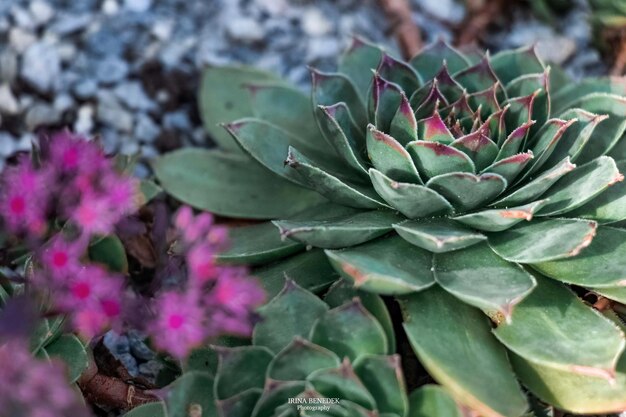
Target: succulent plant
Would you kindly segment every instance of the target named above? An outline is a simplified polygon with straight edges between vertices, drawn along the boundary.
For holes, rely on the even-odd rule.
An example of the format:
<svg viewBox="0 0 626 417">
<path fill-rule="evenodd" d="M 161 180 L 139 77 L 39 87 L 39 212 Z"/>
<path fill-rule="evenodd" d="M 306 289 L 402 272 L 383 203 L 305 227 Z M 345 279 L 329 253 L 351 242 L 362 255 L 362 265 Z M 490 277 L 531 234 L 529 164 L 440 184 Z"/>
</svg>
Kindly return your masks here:
<svg viewBox="0 0 626 417">
<path fill-rule="evenodd" d="M 590 0 L 591 16 L 591 21 L 595 42 L 605 55 L 609 55 L 616 63 L 616 67 L 614 72 L 623 73 L 626 58 L 624 50 L 626 42 L 626 5 L 623 1 L 607 0 Z"/>
<path fill-rule="evenodd" d="M 170 195 L 190 205 L 230 217 L 272 221 L 231 230 L 232 248 L 220 258 L 223 262 L 252 264 L 270 294 L 277 294 L 285 275 L 310 291 L 321 291 L 341 276 L 361 291 L 396 296 L 403 312 L 404 329 L 417 356 L 431 375 L 459 402 L 485 416 L 522 416 L 528 401 L 517 380 L 541 400 L 559 408 L 581 413 L 608 412 L 626 408 L 626 362 L 623 326 L 609 309 L 603 315 L 578 298 L 587 291 L 618 301 L 626 301 L 626 229 L 626 190 L 621 172 L 626 171 L 626 80 L 600 77 L 575 83 L 545 66 L 530 47 L 471 60 L 442 41 L 429 46 L 407 64 L 361 39 L 355 39 L 333 73 L 312 69 L 312 99 L 268 73 L 248 68 L 208 68 L 204 76 L 200 103 L 208 130 L 219 144 L 219 150 L 184 149 L 163 156 L 153 165 L 159 182 Z"/>
<path fill-rule="evenodd" d="M 184 416 L 189 409 L 196 408 L 205 416 L 241 417 L 300 416 L 344 416 L 349 417 L 450 416 L 451 414 L 425 414 L 436 400 L 446 403 L 449 411 L 458 411 L 457 405 L 434 387 L 423 389 L 408 397 L 398 354 L 394 356 L 395 345 L 389 317 L 381 298 L 377 295 L 360 292 L 338 280 L 325 295 L 324 301 L 290 280 L 286 280 L 284 288 L 259 312 L 264 319 L 255 326 L 252 345 L 229 347 L 220 346 L 197 351 L 189 360 L 185 374 L 168 389 L 164 404 L 143 406 L 130 412 L 126 417 L 141 416 L 144 410 L 153 417 L 161 415 Z"/>
</svg>

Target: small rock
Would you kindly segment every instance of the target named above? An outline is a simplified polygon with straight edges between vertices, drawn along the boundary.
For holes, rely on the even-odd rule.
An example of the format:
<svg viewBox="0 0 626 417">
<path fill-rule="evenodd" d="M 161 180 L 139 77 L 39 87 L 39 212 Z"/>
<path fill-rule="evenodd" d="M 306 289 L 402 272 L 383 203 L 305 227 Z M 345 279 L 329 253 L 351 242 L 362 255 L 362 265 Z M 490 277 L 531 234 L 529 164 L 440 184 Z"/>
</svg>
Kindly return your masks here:
<svg viewBox="0 0 626 417">
<path fill-rule="evenodd" d="M 307 58 L 307 62 L 310 62 L 316 60 L 335 56 L 340 53 L 341 46 L 337 39 L 333 37 L 325 37 L 321 38 L 311 38 L 308 47 Z"/>
<path fill-rule="evenodd" d="M 15 52 L 8 48 L 0 53 L 0 81 L 9 83 L 13 83 L 17 75 L 18 65 L 18 61 L 17 56 Z"/>
<path fill-rule="evenodd" d="M 58 81 L 61 70 L 61 65 L 59 57 L 55 47 L 42 42 L 38 42 L 30 46 L 24 53 L 21 70 L 21 75 L 33 88 L 42 93 L 46 93 L 52 90 Z"/>
<path fill-rule="evenodd" d="M 129 71 L 129 65 L 123 60 L 116 57 L 108 57 L 98 63 L 96 69 L 96 79 L 103 84 L 112 84 L 117 82 L 126 77 Z"/>
<path fill-rule="evenodd" d="M 158 40 L 164 41 L 170 38 L 174 27 L 174 22 L 171 20 L 158 20 L 152 28 L 152 33 Z"/>
<path fill-rule="evenodd" d="M 139 145 L 133 138 L 129 137 L 120 137 L 121 146 L 119 152 L 124 155 L 134 155 L 138 154 L 140 149 Z"/>
<path fill-rule="evenodd" d="M 120 101 L 132 110 L 140 110 L 147 111 L 151 110 L 155 107 L 155 103 L 149 98 L 140 82 L 134 81 L 120 84 L 115 88 L 114 92 Z"/>
<path fill-rule="evenodd" d="M 45 24 L 53 18 L 55 13 L 54 8 L 50 4 L 43 0 L 32 0 L 29 6 L 30 13 L 36 25 L 40 26 Z"/>
<path fill-rule="evenodd" d="M 125 110 L 117 100 L 114 94 L 108 91 L 101 91 L 98 95 L 97 120 L 122 132 L 132 132 L 134 121 L 132 114 Z"/>
<path fill-rule="evenodd" d="M 152 6 L 152 0 L 124 0 L 124 7 L 129 11 L 141 13 L 148 11 Z"/>
<path fill-rule="evenodd" d="M 264 38 L 265 32 L 263 28 L 257 20 L 246 17 L 239 17 L 231 20 L 226 23 L 226 32 L 231 39 L 244 43 L 253 43 L 261 41 Z"/>
<path fill-rule="evenodd" d="M 25 118 L 25 123 L 28 130 L 33 131 L 37 128 L 43 126 L 48 126 L 57 124 L 61 118 L 61 113 L 49 105 L 44 103 L 37 103 L 27 111 Z"/>
<path fill-rule="evenodd" d="M 101 8 L 103 13 L 110 16 L 114 15 L 118 13 L 120 9 L 119 5 L 116 0 L 105 0 Z"/>
<path fill-rule="evenodd" d="M 118 355 L 130 353 L 130 348 L 129 341 L 128 337 L 124 335 L 120 335 L 113 331 L 109 331 L 104 335 L 103 342 L 105 346 L 113 355 L 117 357 Z"/>
<path fill-rule="evenodd" d="M 460 4 L 454 0 L 419 0 L 419 6 L 424 12 L 441 20 L 453 23 L 458 23 L 465 17 L 465 9 L 462 4 Z"/>
<path fill-rule="evenodd" d="M 322 36 L 326 35 L 332 31 L 333 25 L 327 16 L 324 16 L 318 8 L 313 7 L 307 9 L 304 13 L 301 20 L 302 28 L 306 34 L 312 37 Z"/>
<path fill-rule="evenodd" d="M 79 108 L 77 113 L 77 117 L 75 122 L 73 128 L 76 133 L 85 134 L 90 134 L 94 127 L 94 122 L 93 118 L 94 114 L 94 108 L 90 105 L 84 105 Z"/>
<path fill-rule="evenodd" d="M 37 37 L 30 31 L 17 27 L 13 27 L 9 33 L 9 43 L 16 52 L 20 54 L 24 52 L 28 48 L 37 41 Z"/>
<path fill-rule="evenodd" d="M 30 133 L 26 133 L 21 136 L 20 137 L 16 143 L 15 146 L 14 152 L 30 152 L 32 149 L 32 145 L 35 140 L 36 140 L 36 136 L 34 134 Z"/>
<path fill-rule="evenodd" d="M 16 140 L 11 134 L 4 132 L 0 132 L 0 158 L 5 158 L 11 156 L 15 150 L 15 146 Z"/>
<path fill-rule="evenodd" d="M 87 79 L 80 82 L 73 87 L 73 92 L 76 97 L 82 100 L 87 100 L 92 98 L 96 95 L 98 87 L 97 83 L 91 79 Z"/>
<path fill-rule="evenodd" d="M 550 63 L 563 64 L 576 51 L 577 45 L 572 39 L 562 36 L 557 35 L 549 38 L 541 39 L 537 44 L 536 50 L 538 55 L 545 61 Z"/>
<path fill-rule="evenodd" d="M 169 43 L 166 47 L 164 47 L 159 56 L 160 61 L 166 66 L 171 68 L 177 66 L 183 58 L 197 43 L 197 39 L 193 37 L 188 37 L 184 39 L 179 41 Z"/>
<path fill-rule="evenodd" d="M 16 115 L 19 111 L 19 103 L 13 94 L 10 87 L 8 83 L 0 84 L 0 114 L 11 115 Z"/>
<path fill-rule="evenodd" d="M 16 25 L 21 28 L 30 29 L 34 29 L 35 23 L 32 17 L 28 11 L 16 5 L 11 8 L 11 15 Z"/>
<path fill-rule="evenodd" d="M 186 132 L 192 129 L 192 124 L 188 114 L 185 110 L 179 110 L 179 111 L 168 113 L 164 115 L 163 120 L 163 126 L 165 129 L 176 130 Z"/>
<path fill-rule="evenodd" d="M 49 31 L 60 36 L 66 36 L 83 30 L 92 22 L 94 14 L 86 13 L 82 14 L 66 13 L 59 16 L 49 28 Z"/>
<path fill-rule="evenodd" d="M 70 109 L 74 106 L 74 101 L 70 95 L 63 93 L 55 96 L 53 103 L 53 108 L 58 112 L 62 113 Z"/>
<path fill-rule="evenodd" d="M 155 360 L 151 360 L 151 361 L 140 364 L 138 368 L 139 374 L 148 378 L 156 378 L 163 366 L 162 364 Z"/>
<path fill-rule="evenodd" d="M 150 349 L 144 342 L 145 338 L 141 336 L 138 332 L 134 331 L 129 331 L 128 335 L 129 339 L 131 353 L 137 358 L 144 361 L 149 361 L 155 358 L 155 352 Z"/>
<path fill-rule="evenodd" d="M 139 372 L 138 367 L 137 360 L 129 353 L 124 353 L 115 356 L 122 364 L 126 369 L 131 376 L 137 376 Z"/>
<path fill-rule="evenodd" d="M 75 57 L 77 53 L 77 48 L 74 43 L 67 42 L 63 42 L 58 45 L 57 50 L 59 57 L 62 62 L 72 62 Z"/>
<path fill-rule="evenodd" d="M 146 142 L 150 143 L 154 141 L 160 133 L 160 129 L 158 125 L 153 121 L 151 117 L 140 112 L 137 116 L 137 121 L 134 132 L 135 137 L 138 141 L 146 143 Z"/>
</svg>

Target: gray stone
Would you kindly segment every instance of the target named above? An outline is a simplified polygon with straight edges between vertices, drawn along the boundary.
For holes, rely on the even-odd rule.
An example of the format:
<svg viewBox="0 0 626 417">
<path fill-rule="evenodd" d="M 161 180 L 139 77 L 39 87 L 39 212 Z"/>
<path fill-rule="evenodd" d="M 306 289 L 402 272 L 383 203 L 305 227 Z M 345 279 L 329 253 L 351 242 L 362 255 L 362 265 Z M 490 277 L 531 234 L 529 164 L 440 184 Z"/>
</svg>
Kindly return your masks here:
<svg viewBox="0 0 626 417">
<path fill-rule="evenodd" d="M 577 46 L 575 41 L 569 38 L 558 35 L 548 38 L 541 39 L 537 44 L 536 50 L 538 55 L 545 61 L 549 63 L 562 64 L 573 55 L 576 50 Z"/>
<path fill-rule="evenodd" d="M 265 34 L 264 29 L 259 22 L 254 19 L 247 17 L 237 17 L 239 18 L 234 18 L 226 22 L 226 32 L 231 39 L 244 43 L 253 43 L 261 41 Z"/>
<path fill-rule="evenodd" d="M 310 62 L 319 59 L 334 57 L 338 55 L 341 50 L 341 46 L 337 39 L 333 37 L 322 37 L 320 38 L 312 38 L 310 41 L 307 54 L 307 62 Z"/>
<path fill-rule="evenodd" d="M 13 27 L 9 32 L 9 43 L 14 50 L 20 54 L 24 52 L 28 48 L 37 41 L 37 37 L 30 31 L 17 27 Z"/>
<path fill-rule="evenodd" d="M 151 361 L 140 364 L 138 368 L 139 374 L 145 377 L 152 378 L 156 378 L 159 373 L 164 366 L 156 360 L 151 360 Z"/>
<path fill-rule="evenodd" d="M 75 105 L 73 98 L 67 94 L 63 93 L 55 96 L 53 103 L 53 108 L 58 112 L 62 113 L 71 109 Z"/>
<path fill-rule="evenodd" d="M 62 42 L 57 46 L 57 50 L 61 61 L 64 62 L 71 63 L 74 59 L 77 53 L 77 47 L 73 43 L 67 42 Z"/>
<path fill-rule="evenodd" d="M 74 95 L 78 98 L 82 100 L 86 100 L 95 97 L 97 92 L 98 86 L 95 80 L 91 79 L 86 79 L 74 85 L 73 90 Z"/>
<path fill-rule="evenodd" d="M 15 52 L 8 48 L 0 52 L 0 81 L 9 83 L 13 83 L 17 75 L 18 67 L 18 61 L 17 56 Z"/>
<path fill-rule="evenodd" d="M 115 0 L 105 0 L 102 5 L 101 9 L 103 13 L 107 15 L 112 16 L 118 13 L 120 9 L 118 2 Z"/>
<path fill-rule="evenodd" d="M 121 144 L 119 152 L 124 155 L 134 155 L 138 154 L 140 149 L 139 145 L 133 138 L 126 136 L 122 136 L 120 139 Z"/>
<path fill-rule="evenodd" d="M 15 145 L 15 152 L 28 152 L 32 150 L 32 145 L 35 140 L 36 140 L 36 136 L 34 134 L 30 133 L 23 133 L 18 140 Z"/>
<path fill-rule="evenodd" d="M 176 130 L 186 132 L 190 130 L 192 126 L 192 124 L 188 114 L 185 110 L 180 110 L 175 112 L 171 112 L 164 115 L 163 120 L 163 127 L 167 129 Z"/>
<path fill-rule="evenodd" d="M 123 60 L 121 58 L 109 56 L 98 63 L 96 67 L 96 79 L 103 84 L 113 84 L 125 78 L 129 71 L 129 65 Z"/>
<path fill-rule="evenodd" d="M 0 114 L 10 115 L 14 115 L 18 113 L 20 108 L 18 100 L 15 97 L 12 92 L 9 84 L 5 83 L 0 85 Z"/>
<path fill-rule="evenodd" d="M 309 7 L 304 13 L 301 19 L 302 28 L 307 35 L 314 37 L 327 35 L 333 30 L 333 24 L 329 18 L 323 14 L 321 10 L 315 7 Z"/>
<path fill-rule="evenodd" d="M 77 133 L 86 134 L 90 134 L 94 127 L 94 110 L 93 106 L 89 105 L 84 105 L 79 108 L 77 114 L 77 118 L 73 126 L 73 130 Z"/>
<path fill-rule="evenodd" d="M 130 348 L 129 341 L 128 337 L 124 335 L 120 335 L 113 331 L 109 331 L 104 335 L 103 339 L 103 343 L 111 353 L 115 356 L 122 354 L 130 353 Z"/>
<path fill-rule="evenodd" d="M 174 20 L 159 20 L 155 22 L 152 28 L 152 33 L 158 40 L 164 41 L 170 38 L 174 29 Z"/>
<path fill-rule="evenodd" d="M 15 4 L 11 9 L 11 15 L 16 25 L 21 28 L 30 29 L 34 29 L 35 25 L 35 22 L 29 12 L 25 9 Z"/>
<path fill-rule="evenodd" d="M 145 342 L 145 336 L 143 336 L 136 331 L 131 330 L 128 333 L 130 348 L 130 350 L 134 357 L 143 361 L 149 361 L 155 358 L 155 352 L 148 347 Z"/>
<path fill-rule="evenodd" d="M 114 92 L 120 101 L 132 110 L 137 110 L 148 111 L 154 109 L 155 104 L 146 93 L 140 82 L 136 81 L 121 83 L 115 88 Z"/>
<path fill-rule="evenodd" d="M 59 57 L 55 47 L 42 42 L 38 42 L 30 46 L 24 54 L 21 69 L 21 75 L 33 88 L 42 93 L 46 93 L 52 90 L 57 84 L 61 70 L 61 65 Z"/>
<path fill-rule="evenodd" d="M 132 132 L 134 122 L 133 115 L 123 108 L 123 107 L 117 100 L 114 94 L 108 91 L 101 91 L 98 95 L 97 120 L 102 123 L 112 127 L 123 132 Z"/>
<path fill-rule="evenodd" d="M 151 143 L 156 139 L 160 132 L 159 126 L 153 121 L 151 117 L 140 112 L 137 116 L 137 120 L 134 132 L 134 136 L 138 141 Z"/>
<path fill-rule="evenodd" d="M 197 41 L 195 37 L 191 36 L 184 39 L 174 42 L 169 43 L 166 47 L 165 46 L 159 55 L 160 60 L 166 67 L 174 67 L 178 65 L 186 54 L 196 45 Z"/>
<path fill-rule="evenodd" d="M 139 374 L 137 360 L 129 353 L 124 353 L 115 356 L 122 364 L 126 369 L 131 376 L 136 376 Z"/>
<path fill-rule="evenodd" d="M 47 126 L 57 124 L 61 118 L 61 112 L 55 109 L 51 106 L 45 103 L 37 103 L 27 111 L 25 119 L 26 126 L 28 130 L 32 131 L 41 126 Z"/>
<path fill-rule="evenodd" d="M 47 2 L 43 0 L 32 0 L 29 6 L 30 13 L 36 25 L 41 25 L 45 24 L 51 20 L 54 16 L 55 12 L 54 8 Z"/>
<path fill-rule="evenodd" d="M 418 4 L 421 9 L 428 14 L 442 20 L 454 23 L 458 23 L 465 17 L 465 9 L 463 5 L 454 0 L 420 0 Z"/>
<path fill-rule="evenodd" d="M 94 17 L 91 13 L 76 14 L 72 13 L 65 13 L 59 15 L 53 24 L 49 28 L 50 31 L 60 36 L 66 36 L 83 30 L 91 23 Z"/>
<path fill-rule="evenodd" d="M 148 11 L 152 6 L 152 0 L 124 0 L 124 8 L 129 11 L 141 13 Z"/>
<path fill-rule="evenodd" d="M 16 140 L 11 134 L 4 132 L 0 132 L 0 158 L 5 158 L 11 156 L 15 150 Z"/>
</svg>

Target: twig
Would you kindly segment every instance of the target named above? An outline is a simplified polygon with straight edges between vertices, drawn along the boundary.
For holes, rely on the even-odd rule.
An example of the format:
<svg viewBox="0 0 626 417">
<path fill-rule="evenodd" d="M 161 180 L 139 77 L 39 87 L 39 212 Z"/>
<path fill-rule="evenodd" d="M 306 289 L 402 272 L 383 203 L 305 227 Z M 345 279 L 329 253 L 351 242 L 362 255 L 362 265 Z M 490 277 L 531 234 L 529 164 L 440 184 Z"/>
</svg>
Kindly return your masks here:
<svg viewBox="0 0 626 417">
<path fill-rule="evenodd" d="M 597 300 L 593 305 L 593 307 L 597 309 L 599 311 L 604 311 L 611 307 L 612 303 L 609 299 L 599 295 Z"/>
<path fill-rule="evenodd" d="M 396 37 L 402 54 L 405 59 L 409 59 L 416 55 L 423 47 L 422 37 L 419 29 L 413 20 L 411 10 L 407 0 L 378 0 L 381 6 L 391 24 L 392 29 Z"/>
<path fill-rule="evenodd" d="M 622 34 L 619 41 L 617 52 L 615 55 L 614 63 L 611 69 L 611 75 L 618 76 L 623 75 L 626 68 L 626 34 Z"/>
<path fill-rule="evenodd" d="M 474 13 L 470 12 L 459 28 L 460 31 L 457 37 L 457 45 L 462 46 L 474 43 L 487 27 L 493 20 L 495 16 L 499 15 L 503 5 L 502 0 L 493 0 L 485 2 L 483 7 L 476 9 L 474 7 Z"/>
<path fill-rule="evenodd" d="M 127 410 L 148 403 L 160 400 L 155 396 L 142 389 L 129 384 L 118 378 L 100 374 L 96 362 L 91 359 L 88 368 L 84 371 L 79 380 L 78 384 L 86 400 L 101 407 Z"/>
</svg>

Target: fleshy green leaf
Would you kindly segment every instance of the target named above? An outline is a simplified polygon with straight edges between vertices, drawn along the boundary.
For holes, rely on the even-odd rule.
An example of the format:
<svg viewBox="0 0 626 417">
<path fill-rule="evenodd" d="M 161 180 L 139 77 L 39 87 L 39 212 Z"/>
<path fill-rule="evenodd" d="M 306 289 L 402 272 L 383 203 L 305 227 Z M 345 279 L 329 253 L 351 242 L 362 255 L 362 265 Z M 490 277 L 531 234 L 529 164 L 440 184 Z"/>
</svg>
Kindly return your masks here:
<svg viewBox="0 0 626 417">
<path fill-rule="evenodd" d="M 491 201 L 505 190 L 507 186 L 506 180 L 501 176 L 497 174 L 486 173 L 478 176 L 470 173 L 456 173 L 443 174 L 430 179 L 426 185 L 440 194 L 456 208 L 461 211 L 466 211 L 483 205 Z"/>
<path fill-rule="evenodd" d="M 542 196 L 550 201 L 538 212 L 538 216 L 552 216 L 566 213 L 581 206 L 603 192 L 612 185 L 623 180 L 623 176 L 619 171 L 613 159 L 605 156 L 596 159 L 575 169 L 566 176 L 554 184 L 549 191 Z"/>
<path fill-rule="evenodd" d="M 428 80 L 434 77 L 441 65 L 441 63 L 445 61 L 451 73 L 455 73 L 469 66 L 471 64 L 464 55 L 452 47 L 440 38 L 434 43 L 427 46 L 417 55 L 410 61 L 411 65 L 415 68 L 424 80 Z"/>
<path fill-rule="evenodd" d="M 290 344 L 277 354 L 270 364 L 267 373 L 268 378 L 285 381 L 292 380 L 304 380 L 314 371 L 327 368 L 334 368 L 340 365 L 340 358 L 332 352 L 324 348 L 311 343 L 306 340 L 299 337 L 295 337 Z"/>
<path fill-rule="evenodd" d="M 554 109 L 560 112 L 573 107 L 574 102 L 591 93 L 607 93 L 622 96 L 626 95 L 626 83 L 622 77 L 602 77 L 598 78 L 586 78 L 577 83 L 571 83 L 552 96 Z"/>
<path fill-rule="evenodd" d="M 431 215 L 452 213 L 453 207 L 440 195 L 436 192 L 424 186 L 410 183 L 397 182 L 386 176 L 380 172 L 372 168 L 369 172 L 375 190 L 386 202 L 409 218 L 427 217 Z"/>
<path fill-rule="evenodd" d="M 495 336 L 509 349 L 524 360 L 539 368 L 545 368 L 583 376 L 602 378 L 609 380 L 615 376 L 616 364 L 625 346 L 624 335 L 616 325 L 596 311 L 587 306 L 568 289 L 561 284 L 546 278 L 537 277 L 538 286 L 514 311 L 509 323 L 500 323 L 494 331 Z M 523 382 L 530 384 L 531 390 L 536 384 L 523 377 Z M 534 337 L 539 333 L 542 337 Z"/>
<path fill-rule="evenodd" d="M 521 125 L 513 130 L 503 143 L 496 158 L 496 162 L 515 155 L 522 147 L 526 141 L 531 127 L 535 124 L 535 121 L 531 121 Z"/>
<path fill-rule="evenodd" d="M 432 262 L 432 254 L 408 243 L 399 237 L 385 238 L 347 249 L 335 251 L 326 251 L 331 263 L 342 276 L 353 282 L 355 287 L 363 290 L 381 294 L 403 294 L 421 290 L 434 284 L 434 279 L 431 272 Z"/>
<path fill-rule="evenodd" d="M 266 371 L 273 356 L 269 349 L 261 346 L 243 346 L 234 348 L 216 347 L 219 359 L 217 374 L 215 380 L 215 392 L 217 399 L 226 399 L 250 389 L 255 388 L 261 389 L 264 385 Z"/>
<path fill-rule="evenodd" d="M 540 200 L 521 206 L 502 209 L 489 209 L 452 218 L 454 220 L 478 230 L 489 232 L 499 232 L 510 228 L 523 220 L 530 221 L 538 210 L 546 204 L 547 200 Z"/>
<path fill-rule="evenodd" d="M 462 172 L 475 173 L 475 167 L 470 157 L 463 152 L 457 149 L 438 142 L 430 141 L 414 141 L 407 144 L 407 150 L 412 157 L 420 173 L 427 178 L 432 178 L 441 175 L 453 172 Z"/>
<path fill-rule="evenodd" d="M 213 392 L 213 386 L 214 378 L 207 373 L 196 371 L 192 371 L 185 374 L 168 387 L 168 393 L 166 399 L 167 408 L 169 417 L 188 417 L 190 409 L 193 407 L 202 409 L 202 415 L 213 416 L 217 415 Z"/>
<path fill-rule="evenodd" d="M 568 216 L 572 217 L 589 219 L 597 221 L 601 224 L 614 223 L 626 219 L 626 182 L 623 180 L 612 185 L 602 193 L 580 207 L 568 213 Z M 626 160 L 617 163 L 617 168 L 621 174 L 626 172 Z"/>
<path fill-rule="evenodd" d="M 323 251 L 318 249 L 315 249 L 298 254 L 271 264 L 252 269 L 252 275 L 259 279 L 268 297 L 272 297 L 279 293 L 285 282 L 285 277 L 288 277 L 296 282 L 299 286 L 313 292 L 318 292 L 327 287 L 338 278 L 338 275 L 328 261 Z"/>
<path fill-rule="evenodd" d="M 271 417 L 275 416 L 276 408 L 287 403 L 288 399 L 298 396 L 305 388 L 304 382 L 296 381 L 290 381 L 286 382 L 280 381 L 269 381 L 264 388 L 263 393 L 256 405 L 251 417 Z M 295 406 L 291 406 L 287 408 L 295 408 Z"/>
<path fill-rule="evenodd" d="M 458 224 L 450 220 L 434 218 L 408 221 L 398 224 L 394 224 L 394 228 L 403 239 L 415 245 L 435 253 L 440 253 L 452 251 L 473 245 L 485 240 L 486 236 Z"/>
<path fill-rule="evenodd" d="M 344 181 L 316 166 L 303 155 L 293 148 L 289 148 L 288 154 L 285 163 L 295 173 L 299 174 L 304 182 L 321 194 L 333 202 L 351 207 L 360 208 L 376 208 L 385 207 L 385 204 L 379 201 L 377 196 L 370 188 L 357 184 L 351 183 Z"/>
<path fill-rule="evenodd" d="M 533 268 L 550 277 L 569 283 L 592 287 L 609 287 L 626 285 L 626 230 L 604 226 L 598 227 L 597 234 L 586 248 L 576 257 L 549 262 L 540 262 L 533 264 Z M 573 239 L 572 235 L 566 239 Z"/>
<path fill-rule="evenodd" d="M 356 374 L 349 360 L 344 360 L 340 367 L 329 369 L 321 369 L 315 372 L 308 377 L 307 382 L 318 392 L 324 397 L 329 398 L 338 398 L 356 403 L 370 410 L 374 410 L 376 404 L 372 395 L 362 383 Z"/>
<path fill-rule="evenodd" d="M 239 152 L 240 148 L 227 132 L 222 129 L 218 124 L 227 122 L 244 117 L 249 117 L 253 115 L 249 94 L 245 87 L 247 83 L 271 80 L 277 80 L 276 76 L 271 73 L 248 67 L 234 66 L 228 67 L 209 67 L 204 71 L 201 83 L 199 99 L 200 113 L 202 117 L 205 129 L 221 148 L 230 151 Z"/>
<path fill-rule="evenodd" d="M 355 85 L 362 101 L 365 103 L 368 90 L 371 86 L 372 74 L 370 70 L 376 68 L 379 63 L 382 56 L 382 50 L 377 46 L 355 35 L 350 46 L 344 53 L 339 61 L 339 71 L 347 76 Z"/>
<path fill-rule="evenodd" d="M 358 126 L 363 126 L 367 124 L 367 110 L 361 99 L 356 87 L 349 78 L 342 74 L 338 73 L 326 73 L 311 68 L 312 82 L 312 94 L 314 107 L 320 105 L 329 106 L 341 102 L 345 102 L 350 110 Z"/>
<path fill-rule="evenodd" d="M 236 395 L 227 399 L 216 401 L 218 409 L 218 416 L 223 417 L 249 417 L 252 413 L 256 404 L 262 393 L 262 389 L 253 388 Z"/>
<path fill-rule="evenodd" d="M 229 228 L 228 235 L 228 246 L 226 250 L 216 255 L 216 260 L 222 263 L 235 264 L 243 264 L 252 265 L 265 263 L 282 258 L 297 252 L 304 248 L 302 245 L 294 241 L 281 239 L 279 232 L 271 222 L 264 223 L 247 226 Z"/>
<path fill-rule="evenodd" d="M 428 384 L 421 387 L 410 395 L 409 400 L 409 412 L 408 417 L 462 417 L 462 414 L 453 398 L 440 386 L 432 384 Z"/>
<path fill-rule="evenodd" d="M 435 379 L 450 391 L 457 400 L 485 417 L 515 417 L 521 415 L 527 408 L 526 400 L 519 387 L 507 358 L 505 351 L 492 334 L 488 320 L 479 310 L 459 301 L 439 287 L 435 286 L 425 291 L 402 297 L 400 301 L 403 308 L 404 327 L 412 347 L 423 365 Z"/>
<path fill-rule="evenodd" d="M 490 61 L 492 68 L 502 83 L 506 85 L 514 79 L 527 74 L 538 73 L 543 73 L 545 68 L 543 63 L 537 54 L 534 45 L 512 50 L 505 50 L 498 53 L 493 56 Z"/>
<path fill-rule="evenodd" d="M 493 234 L 489 236 L 489 244 L 498 255 L 511 262 L 528 263 L 537 263 L 573 257 L 577 255 L 592 242 L 596 233 L 597 223 L 593 221 L 574 219 L 549 219 L 520 224 L 503 232 Z"/>
<path fill-rule="evenodd" d="M 535 279 L 528 273 L 516 264 L 505 261 L 494 253 L 485 242 L 463 250 L 444 253 L 435 255 L 433 263 L 435 279 L 444 289 L 463 301 L 469 304 L 479 308 L 489 315 L 497 313 L 509 319 L 514 308 L 519 302 L 531 292 L 536 285 Z"/>
<path fill-rule="evenodd" d="M 351 246 L 371 240 L 392 230 L 392 224 L 400 220 L 400 216 L 391 211 L 366 211 L 351 215 L 330 218 L 322 220 L 288 220 L 274 221 L 275 226 L 279 227 L 282 236 L 316 247 L 325 248 L 339 248 Z"/>
<path fill-rule="evenodd" d="M 434 112 L 433 115 L 425 119 L 420 120 L 418 123 L 418 137 L 424 141 L 430 141 L 445 144 L 450 144 L 454 141 L 454 137 L 440 116 L 439 112 Z"/>
<path fill-rule="evenodd" d="M 527 178 L 541 169 L 546 163 L 564 136 L 564 134 L 576 121 L 576 119 L 565 120 L 559 119 L 550 119 L 543 125 L 537 134 L 533 136 L 534 145 L 532 147 L 532 151 L 535 156 L 533 163 L 529 167 L 519 181 Z"/>
<path fill-rule="evenodd" d="M 87 367 L 89 362 L 88 355 L 84 345 L 76 336 L 69 334 L 63 334 L 53 342 L 45 347 L 46 351 L 51 358 L 56 358 L 60 359 L 66 364 L 69 381 L 69 383 L 73 383 L 77 381 L 82 373 Z"/>
<path fill-rule="evenodd" d="M 376 127 L 382 131 L 388 131 L 396 112 L 403 100 L 403 92 L 400 86 L 385 79 L 377 72 L 374 75 L 373 82 L 368 103 L 368 111 L 370 120 L 373 120 Z"/>
<path fill-rule="evenodd" d="M 577 166 L 570 162 L 568 157 L 554 167 L 538 176 L 520 188 L 495 202 L 493 206 L 506 208 L 512 206 L 528 203 L 533 201 L 544 194 L 550 187 L 562 177 L 574 169 Z"/>
<path fill-rule="evenodd" d="M 157 159 L 153 165 L 156 175 L 165 191 L 177 199 L 194 207 L 221 215 L 233 217 L 263 219 L 289 216 L 321 202 L 323 198 L 318 194 L 295 185 L 278 177 L 246 156 L 226 153 L 218 151 L 193 148 L 185 148 L 165 155 Z"/>
<path fill-rule="evenodd" d="M 295 337 L 307 338 L 310 330 L 319 316 L 320 317 L 328 310 L 328 306 L 313 294 L 300 287 L 293 280 L 287 280 L 281 292 L 267 304 L 259 308 L 258 312 L 264 319 L 255 326 L 253 333 L 253 343 L 258 346 L 264 346 L 276 353 L 280 351 L 292 342 Z"/>
<path fill-rule="evenodd" d="M 115 235 L 109 235 L 96 240 L 88 247 L 88 252 L 90 260 L 103 266 L 111 271 L 126 274 L 128 271 L 128 261 L 125 248 L 119 238 Z"/>
<path fill-rule="evenodd" d="M 381 77 L 399 86 L 404 92 L 411 92 L 420 87 L 421 81 L 414 68 L 402 61 L 396 59 L 384 52 L 377 68 L 377 71 Z"/>
<path fill-rule="evenodd" d="M 388 347 L 384 331 L 380 323 L 369 313 L 357 298 L 352 301 L 328 311 L 316 322 L 311 331 L 311 341 L 334 352 L 340 357 L 346 356 L 352 360 L 367 354 L 386 354 Z"/>
<path fill-rule="evenodd" d="M 377 170 L 396 181 L 422 183 L 420 177 L 411 157 L 401 144 L 392 137 L 376 129 L 373 125 L 369 125 L 367 135 L 367 152 L 372 163 Z"/>
<path fill-rule="evenodd" d="M 124 417 L 167 417 L 167 415 L 164 403 L 160 402 L 155 402 L 142 405 L 133 409 L 127 413 L 122 416 Z"/>
<path fill-rule="evenodd" d="M 485 136 L 482 129 L 456 139 L 450 146 L 460 150 L 470 157 L 474 164 L 477 171 L 480 171 L 490 165 L 496 157 L 498 153 L 498 146 L 486 136 Z"/>
<path fill-rule="evenodd" d="M 465 88 L 466 88 L 469 93 L 473 93 L 485 90 L 491 87 L 499 81 L 491 66 L 489 57 L 487 54 L 478 62 L 472 66 L 456 73 L 454 75 L 455 80 Z"/>
<path fill-rule="evenodd" d="M 358 359 L 354 363 L 354 370 L 360 379 L 375 399 L 377 411 L 381 413 L 393 413 L 399 416 L 404 416 L 408 410 L 408 402 L 404 380 L 402 372 L 400 355 L 384 356 L 365 355 Z"/>
<path fill-rule="evenodd" d="M 406 145 L 407 143 L 418 139 L 417 132 L 417 123 L 414 113 L 406 96 L 403 91 L 401 95 L 401 102 L 396 113 L 391 122 L 390 129 L 390 135 L 403 145 Z"/>
</svg>

